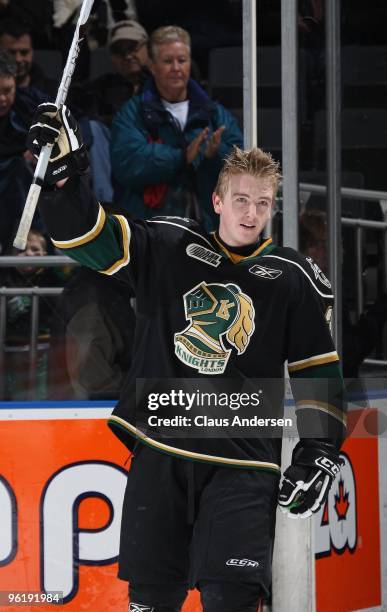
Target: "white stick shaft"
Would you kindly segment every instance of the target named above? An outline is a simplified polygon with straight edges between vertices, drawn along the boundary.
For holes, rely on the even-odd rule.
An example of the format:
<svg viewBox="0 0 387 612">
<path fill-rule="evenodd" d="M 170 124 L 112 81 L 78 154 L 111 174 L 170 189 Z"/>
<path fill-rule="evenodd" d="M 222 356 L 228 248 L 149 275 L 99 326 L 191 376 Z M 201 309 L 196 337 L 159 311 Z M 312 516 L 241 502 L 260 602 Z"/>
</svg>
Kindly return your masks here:
<svg viewBox="0 0 387 612">
<path fill-rule="evenodd" d="M 35 183 L 32 183 L 29 189 L 25 205 L 16 236 L 13 243 L 16 248 L 20 250 L 25 250 L 28 235 L 32 222 L 33 217 L 37 204 L 41 190 L 41 186 Z"/>
<path fill-rule="evenodd" d="M 31 185 L 29 190 L 23 212 L 15 239 L 13 245 L 20 250 L 25 250 L 28 235 L 36 208 L 41 190 L 41 186 L 34 181 L 37 179 L 43 179 L 47 169 L 51 151 L 51 146 L 46 146 L 42 148 L 37 164 L 34 175 L 34 180 Z"/>
<path fill-rule="evenodd" d="M 41 150 L 34 174 L 33 181 L 30 187 L 16 237 L 13 244 L 17 249 L 24 250 L 26 245 L 28 233 L 30 229 L 40 193 L 41 187 L 36 183 L 43 181 L 49 161 L 52 145 L 47 145 Z M 80 28 L 87 20 L 89 16 L 93 2 L 93 0 L 83 0 L 81 11 L 78 20 L 64 70 L 56 98 L 55 104 L 58 108 L 63 105 L 67 96 L 79 51 L 79 44 L 83 40 L 79 38 L 80 32 Z"/>
<path fill-rule="evenodd" d="M 76 28 L 74 35 L 67 59 L 62 78 L 58 90 L 55 102 L 56 106 L 58 107 L 62 106 L 65 102 L 75 68 L 76 64 L 76 60 L 79 52 L 79 46 L 82 39 L 79 39 L 79 31 L 80 25 L 78 22 Z"/>
<path fill-rule="evenodd" d="M 38 179 L 43 180 L 46 173 L 47 168 L 49 161 L 52 148 L 51 145 L 47 145 L 42 147 L 34 173 L 34 183 Z"/>
<path fill-rule="evenodd" d="M 66 99 L 68 91 L 74 71 L 77 57 L 79 53 L 80 43 L 84 40 L 79 38 L 80 34 L 80 27 L 86 23 L 90 14 L 94 0 L 83 0 L 72 42 L 68 55 L 55 103 L 59 107 L 63 105 Z"/>
</svg>

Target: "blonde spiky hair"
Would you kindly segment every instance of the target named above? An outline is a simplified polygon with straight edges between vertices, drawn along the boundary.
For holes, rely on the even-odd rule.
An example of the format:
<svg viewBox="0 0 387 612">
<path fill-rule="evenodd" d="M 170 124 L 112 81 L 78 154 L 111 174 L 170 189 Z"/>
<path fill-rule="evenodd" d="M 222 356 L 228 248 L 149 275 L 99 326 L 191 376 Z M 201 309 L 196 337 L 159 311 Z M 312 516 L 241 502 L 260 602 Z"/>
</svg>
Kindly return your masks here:
<svg viewBox="0 0 387 612">
<path fill-rule="evenodd" d="M 266 179 L 272 183 L 275 197 L 281 178 L 279 163 L 274 160 L 270 153 L 264 152 L 261 148 L 255 147 L 249 150 L 243 150 L 234 146 L 232 152 L 225 158 L 223 166 L 219 174 L 215 192 L 222 200 L 227 192 L 230 177 L 239 174 L 248 174 L 254 177 Z"/>
</svg>

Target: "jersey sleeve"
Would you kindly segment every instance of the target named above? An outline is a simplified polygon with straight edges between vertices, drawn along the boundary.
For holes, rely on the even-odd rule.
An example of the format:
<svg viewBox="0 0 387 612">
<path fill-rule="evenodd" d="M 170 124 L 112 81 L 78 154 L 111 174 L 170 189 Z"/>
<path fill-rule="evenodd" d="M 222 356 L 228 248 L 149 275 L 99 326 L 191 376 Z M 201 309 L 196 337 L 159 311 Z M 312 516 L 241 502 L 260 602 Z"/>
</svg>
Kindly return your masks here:
<svg viewBox="0 0 387 612">
<path fill-rule="evenodd" d="M 333 297 L 316 282 L 312 268 L 312 276 L 301 266 L 302 270 L 293 270 L 292 292 L 293 297 L 289 315 L 288 338 L 288 367 L 294 399 L 296 405 L 297 425 L 300 437 L 328 439 L 339 448 L 345 436 L 346 422 L 346 412 L 343 383 L 338 355 L 333 342 L 326 316 L 327 310 L 331 308 Z"/>
<path fill-rule="evenodd" d="M 39 204 L 45 224 L 54 246 L 81 264 L 108 276 L 119 275 L 120 280 L 128 281 L 134 288 L 141 274 L 146 275 L 151 258 L 150 253 L 154 227 L 143 221 L 130 221 L 123 215 L 108 215 L 97 201 L 89 188 L 87 176 L 69 178 L 63 188 L 43 192 Z"/>
</svg>

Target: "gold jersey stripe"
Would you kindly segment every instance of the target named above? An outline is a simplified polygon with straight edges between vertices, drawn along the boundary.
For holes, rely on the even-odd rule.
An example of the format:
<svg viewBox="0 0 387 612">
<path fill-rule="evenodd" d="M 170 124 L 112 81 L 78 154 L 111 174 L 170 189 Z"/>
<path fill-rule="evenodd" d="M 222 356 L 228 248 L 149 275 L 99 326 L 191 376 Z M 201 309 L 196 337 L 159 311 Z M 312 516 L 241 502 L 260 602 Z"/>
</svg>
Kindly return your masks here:
<svg viewBox="0 0 387 612">
<path fill-rule="evenodd" d="M 300 410 L 309 409 L 319 410 L 332 416 L 341 422 L 346 426 L 347 424 L 347 415 L 339 409 L 333 405 L 324 402 L 313 400 L 302 400 L 296 403 L 296 412 Z"/>
<path fill-rule="evenodd" d="M 130 259 L 130 254 L 129 250 L 130 238 L 131 234 L 130 229 L 128 222 L 126 218 L 120 215 L 111 215 L 118 220 L 120 225 L 122 236 L 123 247 L 124 253 L 123 257 L 118 260 L 111 266 L 108 269 L 99 271 L 100 273 L 108 275 L 112 275 L 129 263 Z"/>
<path fill-rule="evenodd" d="M 304 369 L 313 366 L 322 365 L 334 362 L 339 360 L 338 353 L 335 351 L 332 352 L 315 356 L 302 360 L 290 363 L 288 363 L 288 371 L 292 372 Z"/>
<path fill-rule="evenodd" d="M 215 232 L 212 232 L 212 234 L 219 247 L 227 256 L 233 263 L 239 263 L 240 261 L 250 259 L 255 257 L 267 247 L 268 245 L 272 243 L 272 238 L 269 238 L 260 245 L 253 253 L 248 256 L 244 256 L 233 253 L 226 248 L 218 239 Z"/>
<path fill-rule="evenodd" d="M 268 469 L 280 473 L 280 466 L 274 463 L 260 461 L 232 459 L 188 451 L 181 449 L 162 443 L 151 438 L 129 423 L 116 415 L 109 417 L 108 421 L 118 425 L 132 434 L 143 442 L 156 449 L 181 458 L 203 461 L 220 465 L 227 465 L 232 467 L 253 468 Z"/>
<path fill-rule="evenodd" d="M 99 210 L 97 220 L 93 228 L 88 232 L 76 238 L 69 240 L 63 241 L 59 241 L 52 239 L 53 244 L 60 249 L 69 249 L 77 247 L 87 243 L 95 239 L 101 232 L 104 226 L 106 218 L 106 214 L 103 208 L 99 204 Z"/>
</svg>

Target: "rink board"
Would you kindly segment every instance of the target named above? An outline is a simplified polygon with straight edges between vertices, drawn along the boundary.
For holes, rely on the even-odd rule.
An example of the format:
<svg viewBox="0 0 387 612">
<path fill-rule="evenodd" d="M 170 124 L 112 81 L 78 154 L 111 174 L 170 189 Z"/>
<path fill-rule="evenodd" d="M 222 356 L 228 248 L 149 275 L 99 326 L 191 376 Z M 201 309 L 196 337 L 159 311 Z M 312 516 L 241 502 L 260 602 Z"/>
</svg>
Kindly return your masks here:
<svg viewBox="0 0 387 612">
<path fill-rule="evenodd" d="M 111 404 L 94 402 L 0 403 L 0 591 L 26 592 L 62 591 L 65 604 L 60 608 L 70 612 L 82 610 L 126 612 L 128 608 L 127 583 L 116 578 L 120 518 L 127 471 L 130 465 L 130 454 L 106 426 L 106 418 L 111 412 Z M 316 609 L 332 612 L 373 608 L 381 609 L 386 564 L 382 556 L 381 541 L 386 542 L 386 488 L 384 482 L 387 458 L 385 438 L 370 437 L 347 440 L 343 449 L 346 462 L 341 482 L 331 494 L 326 508 L 315 519 L 316 575 Z M 197 612 L 201 610 L 197 592 L 191 592 L 183 612 Z M 6 610 L 20 610 L 20 606 L 8 606 Z M 47 605 L 44 609 L 57 609 L 57 606 Z M 375 408 L 384 399 L 373 402 Z M 22 606 L 33 611 L 38 608 Z"/>
</svg>

